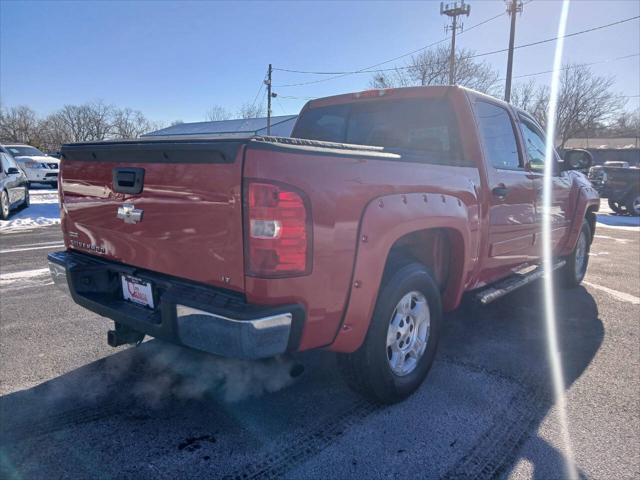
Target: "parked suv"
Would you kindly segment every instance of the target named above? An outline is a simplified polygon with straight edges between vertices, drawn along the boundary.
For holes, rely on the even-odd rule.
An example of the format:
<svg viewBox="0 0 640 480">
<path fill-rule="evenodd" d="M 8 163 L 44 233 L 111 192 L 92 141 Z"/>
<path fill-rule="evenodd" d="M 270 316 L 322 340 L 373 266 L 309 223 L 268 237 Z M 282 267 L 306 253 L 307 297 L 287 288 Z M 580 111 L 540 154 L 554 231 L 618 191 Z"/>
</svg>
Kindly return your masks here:
<svg viewBox="0 0 640 480">
<path fill-rule="evenodd" d="M 27 178 L 19 167 L 10 153 L 4 146 L 0 146 L 0 219 L 7 220 L 12 210 L 29 206 L 29 195 Z"/>
<path fill-rule="evenodd" d="M 57 187 L 60 160 L 47 155 L 38 149 L 28 145 L 20 144 L 4 145 L 11 153 L 27 176 L 29 183 L 42 183 Z"/>
<path fill-rule="evenodd" d="M 339 365 L 350 386 L 380 402 L 397 402 L 418 388 L 432 365 L 445 312 L 458 308 L 464 295 L 484 305 L 542 276 L 542 190 L 545 159 L 545 135 L 532 116 L 499 100 L 464 88 L 439 86 L 366 91 L 313 100 L 304 106 L 290 137 L 170 137 L 64 145 L 61 178 L 61 218 L 66 250 L 48 255 L 53 279 L 81 305 L 116 322 L 107 339 L 111 346 L 140 342 L 145 334 L 222 356 L 258 358 L 317 348 L 339 352 Z M 555 268 L 564 285 L 578 286 L 586 272 L 600 198 L 584 175 L 556 156 L 550 159 L 554 173 L 551 235 Z"/>
<path fill-rule="evenodd" d="M 629 214 L 635 216 L 640 216 L 640 166 L 631 166 L 626 162 L 607 162 L 603 165 L 592 166 L 589 170 L 589 179 L 593 185 L 603 198 L 607 198 L 609 207 L 616 213 L 621 214 Z"/>
</svg>

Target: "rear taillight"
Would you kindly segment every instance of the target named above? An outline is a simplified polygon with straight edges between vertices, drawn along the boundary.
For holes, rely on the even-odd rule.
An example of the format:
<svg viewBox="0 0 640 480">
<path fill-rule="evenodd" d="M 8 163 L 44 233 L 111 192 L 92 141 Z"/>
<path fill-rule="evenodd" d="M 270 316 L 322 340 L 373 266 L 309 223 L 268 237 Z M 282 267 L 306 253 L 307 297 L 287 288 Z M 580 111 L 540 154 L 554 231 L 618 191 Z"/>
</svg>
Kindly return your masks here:
<svg viewBox="0 0 640 480">
<path fill-rule="evenodd" d="M 311 221 L 309 208 L 302 192 L 287 185 L 249 181 L 245 186 L 245 234 L 246 270 L 248 275 L 267 277 L 276 277 L 300 275 L 311 273 Z"/>
</svg>

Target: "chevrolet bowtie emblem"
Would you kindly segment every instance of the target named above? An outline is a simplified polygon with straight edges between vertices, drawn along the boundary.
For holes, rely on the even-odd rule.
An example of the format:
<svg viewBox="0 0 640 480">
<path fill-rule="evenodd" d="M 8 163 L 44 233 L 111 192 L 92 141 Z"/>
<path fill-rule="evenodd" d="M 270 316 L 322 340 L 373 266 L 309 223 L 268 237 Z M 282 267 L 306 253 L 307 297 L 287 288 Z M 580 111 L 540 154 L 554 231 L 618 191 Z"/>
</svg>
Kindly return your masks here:
<svg viewBox="0 0 640 480">
<path fill-rule="evenodd" d="M 124 203 L 122 207 L 118 207 L 117 214 L 117 218 L 124 220 L 125 223 L 132 224 L 138 223 L 142 219 L 143 211 L 142 209 L 135 209 L 133 204 Z"/>
</svg>

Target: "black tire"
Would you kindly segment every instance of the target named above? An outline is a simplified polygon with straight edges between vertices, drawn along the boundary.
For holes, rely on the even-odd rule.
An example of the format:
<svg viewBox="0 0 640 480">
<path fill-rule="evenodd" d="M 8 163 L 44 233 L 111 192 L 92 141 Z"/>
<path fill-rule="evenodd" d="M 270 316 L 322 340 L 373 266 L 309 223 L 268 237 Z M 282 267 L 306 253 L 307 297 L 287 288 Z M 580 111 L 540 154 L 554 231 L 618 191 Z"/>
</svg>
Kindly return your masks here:
<svg viewBox="0 0 640 480">
<path fill-rule="evenodd" d="M 615 201 L 610 198 L 608 200 L 608 205 L 611 210 L 618 214 L 622 215 L 627 213 L 627 209 L 626 205 L 619 201 Z"/>
<path fill-rule="evenodd" d="M 0 193 L 0 220 L 6 220 L 9 218 L 11 206 L 9 200 L 8 194 L 6 190 L 2 190 Z"/>
<path fill-rule="evenodd" d="M 640 216 L 640 192 L 636 192 L 629 195 L 625 203 L 626 211 L 631 215 L 636 216 Z"/>
<path fill-rule="evenodd" d="M 442 314 L 441 300 L 438 287 L 431 274 L 424 266 L 418 263 L 410 263 L 391 269 L 385 274 L 369 329 L 362 346 L 355 352 L 348 354 L 338 354 L 338 364 L 345 380 L 352 389 L 374 401 L 387 404 L 399 402 L 409 396 L 421 385 L 432 365 L 436 351 L 439 337 Z M 405 375 L 397 375 L 392 369 L 388 355 L 387 336 L 392 317 L 401 299 L 413 293 L 420 293 L 426 301 L 429 315 L 428 333 L 426 339 L 426 346 L 421 355 L 414 363 L 413 369 Z"/>
<path fill-rule="evenodd" d="M 562 285 L 568 288 L 573 288 L 578 286 L 583 280 L 587 270 L 589 258 L 589 254 L 592 237 L 590 227 L 586 219 L 583 222 L 575 247 L 571 254 L 565 258 L 566 263 L 560 271 Z M 581 241 L 586 243 L 581 247 Z M 580 268 L 578 268 L 578 262 L 580 262 Z M 580 248 L 585 248 L 582 252 Z"/>
</svg>

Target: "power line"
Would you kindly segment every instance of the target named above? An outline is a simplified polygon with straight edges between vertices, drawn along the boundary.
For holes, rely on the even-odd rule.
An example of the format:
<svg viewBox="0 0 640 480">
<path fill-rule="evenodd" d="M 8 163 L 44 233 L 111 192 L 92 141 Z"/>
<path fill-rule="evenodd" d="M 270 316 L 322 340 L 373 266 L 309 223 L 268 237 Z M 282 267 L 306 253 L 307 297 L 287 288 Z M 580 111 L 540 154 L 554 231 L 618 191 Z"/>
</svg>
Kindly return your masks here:
<svg viewBox="0 0 640 480">
<path fill-rule="evenodd" d="M 441 43 L 449 41 L 448 36 L 435 42 L 398 56 L 361 69 L 357 71 L 349 72 L 350 71 L 336 72 L 319 72 L 295 70 L 275 68 L 273 69 L 276 70 L 291 73 L 307 74 L 326 75 L 336 75 L 334 77 L 295 84 L 278 85 L 277 87 L 283 87 L 298 86 L 322 82 L 331 80 L 335 78 L 339 78 L 356 73 L 368 73 L 379 66 L 384 65 L 428 49 Z M 506 11 L 473 25 L 459 34 L 461 35 L 505 15 Z M 526 3 L 531 3 L 532 0 Z"/>
<path fill-rule="evenodd" d="M 261 82 L 260 85 L 258 92 L 257 92 L 251 105 L 251 109 L 253 109 L 255 106 L 257 100 L 265 84 L 266 83 L 264 83 L 267 77 L 266 73 L 265 76 Z"/>
<path fill-rule="evenodd" d="M 276 96 L 275 99 L 276 103 L 280 109 L 283 115 L 287 115 L 287 114 L 283 106 L 280 101 L 280 97 L 278 96 Z"/>
<path fill-rule="evenodd" d="M 640 56 L 640 53 L 632 54 L 614 58 L 598 61 L 586 63 L 582 63 L 563 66 L 560 70 L 568 70 L 585 66 L 590 66 L 598 64 L 609 63 L 615 61 L 636 57 Z M 512 78 L 523 78 L 535 76 L 545 74 L 552 73 L 554 70 L 547 70 L 534 73 L 526 74 L 515 76 Z"/>
<path fill-rule="evenodd" d="M 617 61 L 640 56 L 640 53 L 631 54 L 622 56 L 593 62 L 567 65 L 561 68 L 561 70 L 569 70 L 581 67 L 609 63 Z M 291 100 L 314 100 L 320 97 L 300 96 L 296 96 L 278 95 L 277 98 Z M 546 70 L 537 72 L 513 76 L 514 79 L 530 77 L 545 74 L 552 73 L 552 70 Z M 430 63 L 424 65 L 439 65 L 439 63 Z M 503 78 L 499 78 L 497 81 L 506 80 Z"/>
<path fill-rule="evenodd" d="M 336 76 L 299 83 L 278 85 L 277 88 L 300 86 L 324 82 L 354 74 L 371 73 L 411 69 L 414 66 L 404 66 L 385 69 L 375 69 L 375 67 L 413 54 L 431 47 L 449 39 L 443 39 L 427 46 L 409 53 L 381 63 L 355 71 L 333 72 L 311 72 L 295 71 L 295 73 L 334 74 Z M 519 49 L 551 42 L 563 38 L 567 38 L 591 32 L 625 23 L 640 18 L 640 16 L 635 16 L 607 24 L 594 27 L 569 34 L 560 37 L 558 36 L 538 41 L 520 45 L 514 47 L 514 49 Z M 506 52 L 508 48 L 470 55 L 462 58 L 468 59 L 481 57 Z M 276 69 L 282 71 L 286 71 L 283 69 Z M 485 23 L 492 19 L 487 19 Z M 504 12 L 498 16 L 504 15 Z M 497 16 L 492 18 L 499 18 Z"/>
<path fill-rule="evenodd" d="M 617 25 L 640 18 L 640 15 L 632 17 L 607 24 L 576 32 L 538 41 L 520 45 L 514 47 L 514 49 L 518 49 L 542 44 L 551 42 L 563 38 L 567 38 L 582 34 L 591 32 Z M 507 49 L 501 49 L 468 56 L 467 58 L 475 58 L 504 52 L 508 51 L 508 47 Z"/>
<path fill-rule="evenodd" d="M 371 70 L 378 66 L 384 65 L 400 59 L 405 58 L 449 40 L 447 37 L 427 45 L 385 61 L 366 67 L 357 71 L 308 71 L 288 69 L 278 68 L 273 68 L 274 71 L 280 71 L 290 73 L 320 75 L 343 75 L 357 73 L 370 73 L 370 71 L 381 71 L 379 70 Z M 506 12 L 501 13 L 489 18 L 462 31 L 459 35 L 463 34 L 498 18 L 504 16 Z M 287 86 L 293 86 L 291 85 L 281 85 L 278 87 Z M 534 0 L 530 0 L 526 3 L 530 3 Z M 321 81 L 327 81 L 330 79 L 324 79 Z"/>
</svg>

